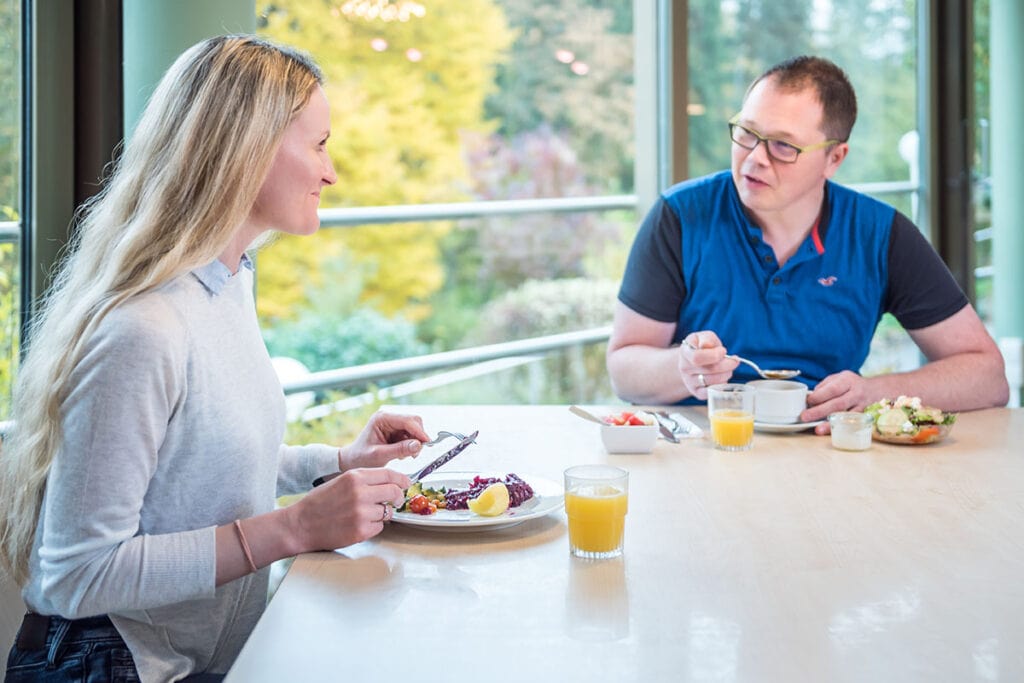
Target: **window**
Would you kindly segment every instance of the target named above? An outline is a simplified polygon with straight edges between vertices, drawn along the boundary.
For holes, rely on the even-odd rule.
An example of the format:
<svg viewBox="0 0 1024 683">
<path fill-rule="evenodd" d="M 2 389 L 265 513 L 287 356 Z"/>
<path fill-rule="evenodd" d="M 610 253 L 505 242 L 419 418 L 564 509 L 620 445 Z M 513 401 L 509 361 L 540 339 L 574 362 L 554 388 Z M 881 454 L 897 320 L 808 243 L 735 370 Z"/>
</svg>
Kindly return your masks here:
<svg viewBox="0 0 1024 683">
<path fill-rule="evenodd" d="M 14 0 L 0 0 L 0 103 L 0 422 L 10 417 L 12 387 L 17 365 L 20 334 L 20 222 L 22 210 L 20 204 L 21 174 L 21 3 Z"/>
<path fill-rule="evenodd" d="M 258 1 L 259 30 L 272 38 L 308 49 L 325 66 L 334 113 L 333 149 L 341 181 L 324 196 L 323 231 L 312 241 L 283 239 L 266 251 L 260 278 L 260 311 L 272 352 L 300 359 L 315 371 L 526 338 L 557 331 L 595 329 L 607 323 L 625 257 L 643 210 L 634 178 L 665 164 L 664 153 L 645 148 L 647 131 L 634 123 L 635 112 L 656 110 L 647 97 L 657 98 L 642 68 L 633 79 L 636 58 L 672 32 L 664 24 L 673 2 L 658 0 L 656 20 L 631 13 L 648 5 L 608 0 L 565 0 L 545 4 L 521 0 L 354 0 L 332 4 L 316 0 Z M 766 66 L 798 53 L 814 53 L 833 59 L 847 71 L 858 93 L 860 112 L 851 140 L 853 149 L 836 180 L 881 198 L 917 221 L 926 174 L 920 172 L 921 58 L 918 3 L 901 0 L 788 0 L 784 2 L 689 0 L 686 21 L 674 21 L 675 42 L 687 45 L 685 160 L 687 178 L 726 168 L 730 158 L 724 124 L 740 105 L 745 88 Z M 600 343 L 558 367 L 522 359 L 523 367 L 495 372 L 474 384 L 425 383 L 409 390 L 425 401 L 611 401 Z M 884 318 L 865 373 L 912 368 L 921 362 L 917 349 L 893 318 Z M 656 69 L 665 69 L 669 54 L 658 50 Z"/>
<path fill-rule="evenodd" d="M 989 104 L 989 76 L 990 64 L 989 41 L 989 0 L 978 0 L 974 5 L 974 56 L 975 82 L 974 113 L 975 169 L 973 188 L 973 203 L 975 235 L 975 274 L 976 308 L 983 321 L 990 326 L 993 322 L 992 296 L 993 292 L 993 257 L 991 135 Z"/>
<path fill-rule="evenodd" d="M 323 229 L 313 238 L 282 238 L 260 253 L 258 293 L 261 319 L 272 355 L 293 357 L 317 371 L 609 325 L 614 295 L 637 219 L 633 189 L 633 45 L 631 3 L 605 0 L 569 0 L 541 5 L 530 0 L 451 0 L 327 3 L 316 0 L 258 2 L 258 30 L 270 38 L 308 50 L 324 68 L 333 117 L 330 147 L 340 180 L 322 194 Z M 416 401 L 567 401 L 610 396 L 601 344 L 544 359 L 533 357 L 496 363 L 481 380 L 456 382 L 454 373 L 416 391 Z"/>
</svg>

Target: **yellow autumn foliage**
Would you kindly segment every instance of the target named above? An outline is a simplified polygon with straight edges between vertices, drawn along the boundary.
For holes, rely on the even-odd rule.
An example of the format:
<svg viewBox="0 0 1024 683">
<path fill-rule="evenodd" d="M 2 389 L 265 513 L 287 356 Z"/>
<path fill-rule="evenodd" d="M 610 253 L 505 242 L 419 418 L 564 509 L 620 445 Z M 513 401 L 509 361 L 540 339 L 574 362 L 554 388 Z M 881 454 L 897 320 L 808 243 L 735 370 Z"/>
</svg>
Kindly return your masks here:
<svg viewBox="0 0 1024 683">
<path fill-rule="evenodd" d="M 326 77 L 325 89 L 332 108 L 332 134 L 328 146 L 340 180 L 322 193 L 322 207 L 351 207 L 463 201 L 468 181 L 459 137 L 465 132 L 490 132 L 496 123 L 484 121 L 484 100 L 494 87 L 494 72 L 515 37 L 494 0 L 430 0 L 425 16 L 401 23 L 347 17 L 338 3 L 315 0 L 259 0 L 261 35 L 306 51 L 320 64 Z M 324 265 L 344 252 L 357 266 L 351 276 L 363 278 L 362 301 L 386 314 L 401 314 L 415 322 L 430 315 L 428 300 L 445 282 L 438 242 L 451 227 L 446 221 L 324 229 L 313 239 L 282 237 L 259 253 L 259 307 L 264 321 L 291 318 L 308 303 L 309 289 L 324 286 Z"/>
</svg>

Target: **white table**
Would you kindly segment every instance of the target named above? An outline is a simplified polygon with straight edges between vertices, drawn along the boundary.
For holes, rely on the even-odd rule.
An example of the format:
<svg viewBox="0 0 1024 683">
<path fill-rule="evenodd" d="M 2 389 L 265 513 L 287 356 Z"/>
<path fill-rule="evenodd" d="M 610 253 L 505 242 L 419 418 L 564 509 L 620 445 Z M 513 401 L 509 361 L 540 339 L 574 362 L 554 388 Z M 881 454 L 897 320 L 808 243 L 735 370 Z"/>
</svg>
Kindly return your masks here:
<svg viewBox="0 0 1024 683">
<path fill-rule="evenodd" d="M 862 454 L 832 450 L 828 436 L 756 434 L 754 449 L 745 453 L 716 452 L 707 440 L 690 440 L 674 445 L 660 440 L 653 455 L 606 455 L 595 426 L 570 414 L 565 406 L 435 406 L 401 410 L 423 414 L 427 429 L 480 430 L 480 441 L 447 466 L 464 470 L 502 470 L 559 481 L 566 465 L 602 461 L 628 468 L 631 478 L 624 558 L 592 563 L 568 556 L 564 511 L 502 530 L 469 534 L 442 533 L 390 524 L 378 538 L 335 552 L 304 555 L 296 560 L 228 677 L 229 682 L 450 680 L 517 681 L 1024 681 L 1024 411 L 1001 409 L 962 414 L 946 443 L 913 447 L 878 444 Z M 690 409 L 695 422 L 705 424 L 703 413 Z M 422 463 L 401 463 L 407 471 Z"/>
</svg>

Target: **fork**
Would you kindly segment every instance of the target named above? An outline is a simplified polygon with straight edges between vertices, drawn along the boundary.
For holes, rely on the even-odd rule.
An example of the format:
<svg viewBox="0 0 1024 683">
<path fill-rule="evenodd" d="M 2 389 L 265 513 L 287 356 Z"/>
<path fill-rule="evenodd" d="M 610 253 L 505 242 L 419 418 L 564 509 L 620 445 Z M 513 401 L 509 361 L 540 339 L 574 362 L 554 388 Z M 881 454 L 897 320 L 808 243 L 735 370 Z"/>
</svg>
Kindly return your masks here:
<svg viewBox="0 0 1024 683">
<path fill-rule="evenodd" d="M 435 445 L 447 438 L 453 437 L 461 441 L 467 437 L 460 433 L 441 430 L 435 438 L 430 441 L 423 443 L 424 448 Z"/>
</svg>

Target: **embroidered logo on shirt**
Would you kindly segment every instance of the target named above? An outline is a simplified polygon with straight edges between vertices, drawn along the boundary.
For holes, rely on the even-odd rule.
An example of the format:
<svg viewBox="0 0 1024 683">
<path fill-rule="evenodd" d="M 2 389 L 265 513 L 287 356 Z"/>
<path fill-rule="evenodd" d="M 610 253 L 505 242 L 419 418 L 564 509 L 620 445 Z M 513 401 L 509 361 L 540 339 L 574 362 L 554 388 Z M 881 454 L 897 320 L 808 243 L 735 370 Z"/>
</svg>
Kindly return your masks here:
<svg viewBox="0 0 1024 683">
<path fill-rule="evenodd" d="M 823 277 L 818 279 L 818 283 L 825 287 L 830 287 L 834 285 L 837 281 L 837 276 L 829 276 L 827 277 Z"/>
</svg>

